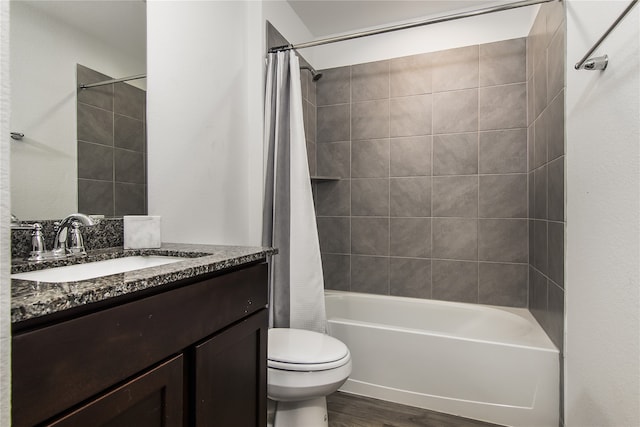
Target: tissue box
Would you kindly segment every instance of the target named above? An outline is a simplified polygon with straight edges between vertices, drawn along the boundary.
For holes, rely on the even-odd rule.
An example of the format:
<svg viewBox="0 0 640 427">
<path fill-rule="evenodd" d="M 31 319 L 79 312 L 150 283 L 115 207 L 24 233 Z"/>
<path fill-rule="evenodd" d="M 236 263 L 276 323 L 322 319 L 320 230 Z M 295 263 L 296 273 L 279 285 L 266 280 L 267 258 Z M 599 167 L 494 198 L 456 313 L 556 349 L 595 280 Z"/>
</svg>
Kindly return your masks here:
<svg viewBox="0 0 640 427">
<path fill-rule="evenodd" d="M 124 249 L 148 249 L 161 247 L 161 216 L 123 216 L 124 226 Z"/>
</svg>

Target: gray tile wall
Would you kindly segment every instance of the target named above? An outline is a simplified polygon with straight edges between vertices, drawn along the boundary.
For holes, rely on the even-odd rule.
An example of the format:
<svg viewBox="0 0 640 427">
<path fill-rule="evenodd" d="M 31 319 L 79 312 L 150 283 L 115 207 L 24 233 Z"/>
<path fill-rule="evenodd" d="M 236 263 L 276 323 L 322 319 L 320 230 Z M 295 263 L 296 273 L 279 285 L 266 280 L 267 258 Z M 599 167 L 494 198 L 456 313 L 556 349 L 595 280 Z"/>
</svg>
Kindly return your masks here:
<svg viewBox="0 0 640 427">
<path fill-rule="evenodd" d="M 528 287 L 527 104 L 526 38 L 325 70 L 317 86 L 317 174 L 342 176 L 342 181 L 316 184 L 317 216 L 326 287 L 332 289 L 521 307 L 528 305 Z"/>
<path fill-rule="evenodd" d="M 145 118 L 146 112 L 146 92 L 125 83 L 118 83 L 78 91 L 77 105 L 78 211 L 93 214 L 102 214 L 108 217 L 147 213 L 146 132 Z M 77 69 L 77 83 L 92 83 L 113 78 L 78 64 Z"/>
<path fill-rule="evenodd" d="M 530 242 L 529 257 L 529 308 L 558 348 L 563 349 L 564 297 L 565 198 L 565 159 L 564 114 L 565 81 L 564 74 L 565 52 L 565 25 L 563 3 L 551 2 L 541 7 L 528 38 L 527 65 L 527 84 L 529 91 L 528 111 L 529 159 L 528 165 L 529 205 L 529 225 L 528 230 Z"/>
<path fill-rule="evenodd" d="M 529 309 L 561 352 L 560 369 L 560 425 L 564 425 L 564 377 L 563 366 L 564 310 L 565 301 L 564 282 L 565 236 L 566 225 L 565 206 L 565 126 L 564 107 L 565 89 L 566 27 L 564 2 L 553 2 L 542 5 L 527 40 L 528 141 L 529 267 Z"/>
<path fill-rule="evenodd" d="M 303 103 L 303 115 L 309 165 L 310 175 L 335 175 L 332 170 L 319 172 L 317 166 L 317 156 L 321 154 L 317 151 L 316 146 L 317 111 L 316 102 L 316 90 L 317 84 L 312 79 L 310 71 L 302 68 L 300 72 Z M 344 167 L 340 162 L 332 162 L 335 168 L 340 169 L 335 173 L 340 174 Z M 306 63 L 305 59 L 300 57 L 301 65 Z M 337 151 L 334 155 L 339 159 L 341 154 Z M 332 147 L 339 151 L 340 147 Z M 321 153 L 326 156 L 329 153 Z M 325 165 L 328 162 L 320 162 Z"/>
</svg>

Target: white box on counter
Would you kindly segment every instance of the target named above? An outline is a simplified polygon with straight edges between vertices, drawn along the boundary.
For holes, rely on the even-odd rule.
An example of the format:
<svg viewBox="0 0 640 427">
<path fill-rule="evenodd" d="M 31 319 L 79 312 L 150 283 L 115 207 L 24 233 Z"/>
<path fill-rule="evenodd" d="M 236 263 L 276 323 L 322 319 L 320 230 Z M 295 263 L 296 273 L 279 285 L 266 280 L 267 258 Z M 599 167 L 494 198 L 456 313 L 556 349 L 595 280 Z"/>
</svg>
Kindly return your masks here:
<svg viewBox="0 0 640 427">
<path fill-rule="evenodd" d="M 124 224 L 124 249 L 149 249 L 161 247 L 161 216 L 155 216 L 129 215 L 131 216 L 123 216 Z"/>
</svg>

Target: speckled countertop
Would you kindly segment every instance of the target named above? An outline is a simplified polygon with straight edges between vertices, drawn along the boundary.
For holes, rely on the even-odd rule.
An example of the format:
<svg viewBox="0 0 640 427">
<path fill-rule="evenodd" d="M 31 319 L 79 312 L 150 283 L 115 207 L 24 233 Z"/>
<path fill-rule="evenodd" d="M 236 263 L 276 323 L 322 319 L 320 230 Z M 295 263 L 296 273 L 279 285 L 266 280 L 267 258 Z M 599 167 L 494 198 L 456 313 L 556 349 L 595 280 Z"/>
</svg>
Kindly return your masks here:
<svg viewBox="0 0 640 427">
<path fill-rule="evenodd" d="M 12 292 L 11 315 L 12 323 L 15 323 L 119 296 L 214 272 L 264 259 L 269 255 L 276 253 L 273 248 L 210 245 L 195 245 L 164 243 L 160 249 L 145 249 L 125 250 L 121 248 L 111 248 L 90 252 L 86 258 L 51 261 L 44 263 L 31 263 L 16 261 L 12 264 L 12 273 L 16 273 L 73 264 L 81 262 L 89 262 L 135 255 L 160 255 L 185 257 L 184 261 L 76 282 L 52 283 L 15 279 L 11 280 Z"/>
</svg>

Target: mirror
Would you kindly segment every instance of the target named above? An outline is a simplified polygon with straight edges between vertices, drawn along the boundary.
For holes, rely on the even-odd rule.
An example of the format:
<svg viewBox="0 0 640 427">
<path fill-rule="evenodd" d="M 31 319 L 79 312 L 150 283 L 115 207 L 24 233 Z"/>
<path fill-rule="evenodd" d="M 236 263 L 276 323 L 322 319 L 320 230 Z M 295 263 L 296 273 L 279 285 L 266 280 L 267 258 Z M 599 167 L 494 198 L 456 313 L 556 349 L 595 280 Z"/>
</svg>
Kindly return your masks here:
<svg viewBox="0 0 640 427">
<path fill-rule="evenodd" d="M 124 193 L 143 197 L 144 212 L 137 211 L 126 212 L 121 209 L 126 203 L 121 200 L 120 209 L 100 206 L 85 213 L 109 216 L 128 214 L 146 213 L 146 148 L 140 151 L 117 141 L 116 133 L 123 133 L 108 124 L 125 122 L 146 140 L 144 122 L 131 124 L 129 119 L 144 120 L 144 107 L 140 118 L 114 107 L 109 121 L 103 121 L 109 109 L 93 100 L 108 90 L 113 91 L 113 106 L 123 99 L 117 92 L 126 96 L 147 88 L 145 79 L 115 85 L 104 86 L 78 91 L 78 83 L 94 83 L 97 76 L 86 71 L 93 70 L 106 77 L 119 78 L 146 73 L 146 4 L 143 0 L 105 1 L 12 0 L 10 8 L 11 131 L 25 134 L 23 140 L 11 140 L 11 212 L 22 220 L 59 219 L 88 205 L 81 192 L 88 187 L 90 196 L 100 201 L 110 196 L 116 204 L 118 187 Z M 100 175 L 86 175 L 94 167 L 106 168 L 111 175 L 110 180 Z M 112 133 L 99 140 L 93 139 L 87 129 Z M 128 176 L 135 175 L 125 185 L 118 181 L 126 167 Z M 76 81 L 88 76 L 95 79 L 88 82 Z M 111 145 L 111 155 L 104 149 Z"/>
</svg>

